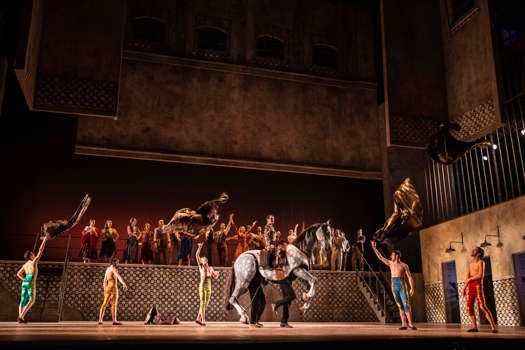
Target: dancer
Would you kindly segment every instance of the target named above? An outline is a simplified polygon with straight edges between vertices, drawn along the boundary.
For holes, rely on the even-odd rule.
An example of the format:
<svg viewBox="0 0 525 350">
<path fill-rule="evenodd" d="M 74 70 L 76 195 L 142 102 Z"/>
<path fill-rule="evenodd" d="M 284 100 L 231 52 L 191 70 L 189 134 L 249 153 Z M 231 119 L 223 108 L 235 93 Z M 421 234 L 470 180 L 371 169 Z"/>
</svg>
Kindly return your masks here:
<svg viewBox="0 0 525 350">
<path fill-rule="evenodd" d="M 197 318 L 195 322 L 202 326 L 206 326 L 206 319 L 205 321 L 206 310 L 209 304 L 211 298 L 212 288 L 212 278 L 217 279 L 219 275 L 208 263 L 208 259 L 205 257 L 201 257 L 200 254 L 203 244 L 204 243 L 198 243 L 198 248 L 196 252 L 196 259 L 200 274 L 199 295 L 200 301 L 199 312 Z"/>
<path fill-rule="evenodd" d="M 485 269 L 485 265 L 482 259 L 484 255 L 484 250 L 480 247 L 475 247 L 471 253 L 472 261 L 469 265 L 469 270 L 464 285 L 462 293 L 466 299 L 469 315 L 473 328 L 468 330 L 468 332 L 478 332 L 478 327 L 474 310 L 474 305 L 475 299 L 477 299 L 479 307 L 489 322 L 493 333 L 498 333 L 492 314 L 486 305 L 483 289 L 483 281 Z"/>
<path fill-rule="evenodd" d="M 158 220 L 158 226 L 154 230 L 153 239 L 155 247 L 155 263 L 158 264 L 163 264 L 161 265 L 167 264 L 167 254 L 168 242 L 171 238 L 169 234 L 164 231 L 164 220 Z"/>
<path fill-rule="evenodd" d="M 20 323 L 27 323 L 25 317 L 35 302 L 36 298 L 36 282 L 38 274 L 38 263 L 43 254 L 47 240 L 51 237 L 47 233 L 43 238 L 43 239 L 36 257 L 33 252 L 28 250 L 24 253 L 24 257 L 27 261 L 20 269 L 17 273 L 17 277 L 22 280 L 21 294 L 21 298 L 19 306 L 19 315 L 17 321 Z"/>
<path fill-rule="evenodd" d="M 283 307 L 280 323 L 280 328 L 294 328 L 288 324 L 289 312 L 289 307 L 291 303 L 296 297 L 296 295 L 293 289 L 291 281 L 288 277 L 284 279 L 279 281 L 273 282 L 278 284 L 282 292 L 283 298 L 272 304 L 272 309 L 276 315 L 278 311 L 279 307 Z"/>
<path fill-rule="evenodd" d="M 124 263 L 137 263 L 138 251 L 138 242 L 141 237 L 140 231 L 137 225 L 137 218 L 131 218 L 127 227 L 128 238 L 122 259 Z"/>
<path fill-rule="evenodd" d="M 333 271 L 340 271 L 342 268 L 342 263 L 343 251 L 342 253 L 343 245 L 343 239 L 341 236 L 341 230 L 336 228 L 332 243 L 331 258 L 330 264 L 332 272 Z"/>
<path fill-rule="evenodd" d="M 105 262 L 109 262 L 113 257 L 116 251 L 116 242 L 118 241 L 119 235 L 116 229 L 112 227 L 113 225 L 112 220 L 106 220 L 106 222 L 103 229 L 102 228 L 101 236 L 103 239 L 99 257 L 100 256 Z"/>
<path fill-rule="evenodd" d="M 290 244 L 292 244 L 295 240 L 297 236 L 297 231 L 298 225 L 297 223 L 293 229 L 289 229 L 287 238 L 287 242 Z"/>
<path fill-rule="evenodd" d="M 249 242 L 249 247 L 250 245 L 251 249 L 258 250 L 264 249 L 265 245 L 264 244 L 264 237 L 263 230 L 261 226 L 257 226 L 256 233 L 252 233 L 250 234 L 251 238 Z"/>
<path fill-rule="evenodd" d="M 113 325 L 123 325 L 117 320 L 118 290 L 118 281 L 122 284 L 125 291 L 127 291 L 128 288 L 124 281 L 120 275 L 117 268 L 119 260 L 115 258 L 113 258 L 110 266 L 106 269 L 104 278 L 103 282 L 104 296 L 104 300 L 99 312 L 99 319 L 98 324 L 102 325 L 105 311 L 109 303 L 111 303 L 111 313 Z"/>
<path fill-rule="evenodd" d="M 379 259 L 390 268 L 392 281 L 392 290 L 394 297 L 399 309 L 402 325 L 399 329 L 402 330 L 406 330 L 407 326 L 406 322 L 408 318 L 408 325 L 411 330 L 417 330 L 417 328 L 413 325 L 412 320 L 408 298 L 403 284 L 403 278 L 406 274 L 410 285 L 409 296 L 412 296 L 414 292 L 413 281 L 408 265 L 400 261 L 401 255 L 400 251 L 395 250 L 391 252 L 391 260 L 385 259 L 377 249 L 376 245 L 377 245 L 376 241 L 372 241 L 371 244 L 374 252 Z"/>
<path fill-rule="evenodd" d="M 141 246 L 140 253 L 140 262 L 143 264 L 153 264 L 153 252 L 151 243 L 153 240 L 153 233 L 151 229 L 151 223 L 146 222 L 143 230 L 141 239 L 138 246 Z"/>
<path fill-rule="evenodd" d="M 228 223 L 221 223 L 219 229 L 213 233 L 214 239 L 215 244 L 216 244 L 219 261 L 219 266 L 227 266 L 228 248 L 226 241 L 228 235 L 233 221 L 234 214 L 232 212 L 229 216 Z"/>
<path fill-rule="evenodd" d="M 265 248 L 261 252 L 260 258 L 261 262 L 263 268 L 271 268 L 271 265 L 274 258 L 275 248 L 273 245 L 273 241 L 275 240 L 275 235 L 276 231 L 274 227 L 275 219 L 274 215 L 268 214 L 266 217 L 266 224 L 264 228 L 264 240 Z"/>
<path fill-rule="evenodd" d="M 183 263 L 187 261 L 187 265 L 190 266 L 191 260 L 191 255 L 193 244 L 193 237 L 190 233 L 184 232 L 180 234 L 181 236 L 181 240 L 180 249 L 178 254 L 176 258 L 177 261 L 179 266 Z"/>
<path fill-rule="evenodd" d="M 237 235 L 232 237 L 227 238 L 227 240 L 237 240 L 237 244 L 234 256 L 232 260 L 232 265 L 238 257 L 244 252 L 250 250 L 248 242 L 250 238 L 250 233 L 252 229 L 255 226 L 256 222 L 255 220 L 251 225 L 246 226 L 248 227 L 242 226 L 238 228 Z"/>
<path fill-rule="evenodd" d="M 98 230 L 95 226 L 96 221 L 93 219 L 89 219 L 89 225 L 84 227 L 81 233 L 81 247 L 79 252 L 79 256 L 82 257 L 84 263 L 88 263 L 93 256 L 93 251 L 96 257 L 96 244 L 98 240 L 98 234 L 99 234 Z M 94 242 L 95 246 L 93 248 L 92 245 Z"/>
</svg>

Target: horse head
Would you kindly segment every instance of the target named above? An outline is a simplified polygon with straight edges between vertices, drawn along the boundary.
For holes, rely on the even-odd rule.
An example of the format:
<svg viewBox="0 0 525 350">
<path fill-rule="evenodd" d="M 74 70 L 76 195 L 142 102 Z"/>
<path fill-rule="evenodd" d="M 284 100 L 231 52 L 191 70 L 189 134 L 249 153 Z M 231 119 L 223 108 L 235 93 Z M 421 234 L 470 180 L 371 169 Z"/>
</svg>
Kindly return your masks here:
<svg viewBox="0 0 525 350">
<path fill-rule="evenodd" d="M 327 221 L 319 225 L 319 226 L 315 234 L 316 236 L 317 241 L 320 242 L 321 248 L 321 250 L 327 253 L 331 251 L 332 247 L 333 229 L 331 225 L 331 221 L 329 218 Z"/>
</svg>

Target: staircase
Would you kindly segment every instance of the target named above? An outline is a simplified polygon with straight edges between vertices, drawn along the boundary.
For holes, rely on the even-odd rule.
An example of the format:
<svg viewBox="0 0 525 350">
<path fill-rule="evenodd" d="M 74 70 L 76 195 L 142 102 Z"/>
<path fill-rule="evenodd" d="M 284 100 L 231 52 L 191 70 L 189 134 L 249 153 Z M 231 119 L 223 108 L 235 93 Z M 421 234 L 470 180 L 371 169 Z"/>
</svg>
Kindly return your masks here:
<svg viewBox="0 0 525 350">
<path fill-rule="evenodd" d="M 374 271 L 370 266 L 364 257 L 362 260 L 365 271 L 357 271 L 357 285 L 367 301 L 369 305 L 376 315 L 379 321 L 383 323 L 388 323 L 399 322 L 400 318 L 397 305 L 393 299 L 390 288 L 387 288 L 388 282 L 382 274 Z"/>
</svg>

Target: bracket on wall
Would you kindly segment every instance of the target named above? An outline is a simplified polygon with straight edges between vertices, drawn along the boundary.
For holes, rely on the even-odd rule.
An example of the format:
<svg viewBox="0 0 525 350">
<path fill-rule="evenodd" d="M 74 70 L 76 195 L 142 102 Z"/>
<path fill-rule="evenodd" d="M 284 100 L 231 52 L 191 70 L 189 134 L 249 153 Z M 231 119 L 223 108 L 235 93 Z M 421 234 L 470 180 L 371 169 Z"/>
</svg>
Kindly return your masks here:
<svg viewBox="0 0 525 350">
<path fill-rule="evenodd" d="M 462 252 L 464 249 L 464 239 L 463 232 L 460 233 L 461 239 L 461 241 L 451 241 L 449 244 L 449 248 L 448 248 L 444 251 L 447 253 L 451 253 L 456 251 L 452 246 L 453 243 L 460 244 L 462 245 Z"/>
<path fill-rule="evenodd" d="M 498 242 L 496 245 L 496 247 L 502 247 L 503 245 L 503 244 L 500 240 L 500 229 L 498 224 L 497 226 L 497 234 L 495 235 L 491 235 L 489 234 L 485 235 L 484 241 L 481 244 L 480 242 L 480 247 L 484 248 L 492 245 L 491 243 L 487 241 L 487 237 L 496 237 L 498 238 Z"/>
</svg>

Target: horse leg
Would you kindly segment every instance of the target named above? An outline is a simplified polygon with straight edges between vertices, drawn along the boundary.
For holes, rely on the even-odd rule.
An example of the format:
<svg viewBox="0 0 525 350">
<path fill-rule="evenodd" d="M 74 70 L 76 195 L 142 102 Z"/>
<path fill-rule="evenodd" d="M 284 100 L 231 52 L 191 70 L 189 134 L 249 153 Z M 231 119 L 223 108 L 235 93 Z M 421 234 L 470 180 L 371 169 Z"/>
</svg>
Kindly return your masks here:
<svg viewBox="0 0 525 350">
<path fill-rule="evenodd" d="M 309 285 L 309 290 L 307 293 L 303 293 L 302 300 L 305 302 L 302 307 L 299 308 L 300 311 L 305 312 L 310 306 L 310 302 L 311 298 L 315 295 L 315 285 L 317 278 L 303 268 L 297 268 L 293 270 L 294 275 L 300 279 L 306 281 Z"/>
<path fill-rule="evenodd" d="M 245 309 L 238 303 L 238 298 L 244 294 L 248 291 L 248 282 L 236 280 L 235 288 L 230 297 L 229 302 L 232 306 L 233 305 L 240 317 L 240 322 L 248 325 L 248 316 Z"/>
</svg>

